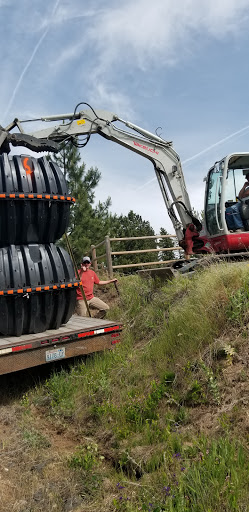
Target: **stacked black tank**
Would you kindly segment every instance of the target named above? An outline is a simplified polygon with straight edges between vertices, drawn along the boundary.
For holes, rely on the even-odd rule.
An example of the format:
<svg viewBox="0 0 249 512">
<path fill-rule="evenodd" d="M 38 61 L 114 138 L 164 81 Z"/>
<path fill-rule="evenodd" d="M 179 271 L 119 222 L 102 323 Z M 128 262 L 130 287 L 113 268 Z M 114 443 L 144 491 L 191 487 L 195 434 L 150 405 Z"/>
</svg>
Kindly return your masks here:
<svg viewBox="0 0 249 512">
<path fill-rule="evenodd" d="M 25 155 L 10 157 L 4 153 L 0 158 L 0 334 L 18 336 L 22 334 L 42 332 L 47 329 L 56 329 L 62 324 L 67 322 L 73 313 L 76 301 L 76 289 L 78 282 L 75 277 L 72 261 L 67 252 L 54 244 L 63 234 L 68 227 L 70 206 L 75 200 L 68 195 L 67 184 L 59 167 L 54 163 L 49 161 L 44 157 L 38 159 Z"/>
</svg>

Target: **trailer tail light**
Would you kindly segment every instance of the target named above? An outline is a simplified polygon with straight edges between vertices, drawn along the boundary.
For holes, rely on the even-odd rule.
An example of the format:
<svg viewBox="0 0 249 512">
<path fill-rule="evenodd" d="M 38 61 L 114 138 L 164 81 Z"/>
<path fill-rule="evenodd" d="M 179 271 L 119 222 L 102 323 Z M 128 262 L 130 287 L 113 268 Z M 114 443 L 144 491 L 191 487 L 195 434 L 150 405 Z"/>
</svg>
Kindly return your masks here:
<svg viewBox="0 0 249 512">
<path fill-rule="evenodd" d="M 97 329 L 93 331 L 83 332 L 78 334 L 78 336 L 79 338 L 92 336 L 93 335 L 103 334 L 108 333 L 114 331 L 118 331 L 120 328 L 120 326 L 112 326 L 114 327 L 110 327 L 99 329 Z"/>
<path fill-rule="evenodd" d="M 91 331 L 87 332 L 79 333 L 78 336 L 80 338 L 90 336 L 94 334 L 94 331 Z"/>
<path fill-rule="evenodd" d="M 111 333 L 111 338 L 113 338 L 115 339 L 112 339 L 111 344 L 113 345 L 119 343 L 121 341 L 120 338 L 120 333 L 113 333 L 112 335 Z"/>
<path fill-rule="evenodd" d="M 30 349 L 32 348 L 32 344 L 26 344 L 28 345 L 23 345 L 12 347 L 12 352 L 20 351 L 23 350 Z"/>
<path fill-rule="evenodd" d="M 108 333 L 106 332 L 117 331 L 120 327 L 119 326 L 115 326 L 113 327 L 108 327 L 104 329 L 105 332 Z"/>
</svg>

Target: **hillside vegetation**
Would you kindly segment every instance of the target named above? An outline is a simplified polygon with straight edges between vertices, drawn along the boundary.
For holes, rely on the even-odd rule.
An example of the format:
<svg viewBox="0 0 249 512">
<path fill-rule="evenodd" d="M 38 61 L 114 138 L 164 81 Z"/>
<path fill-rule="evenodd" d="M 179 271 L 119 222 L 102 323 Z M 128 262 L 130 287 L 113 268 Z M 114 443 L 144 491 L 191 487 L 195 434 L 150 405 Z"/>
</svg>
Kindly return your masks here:
<svg viewBox="0 0 249 512">
<path fill-rule="evenodd" d="M 4 511 L 29 512 L 96 512 L 176 511 L 181 512 L 245 512 L 249 510 L 249 490 L 248 481 L 249 459 L 248 447 L 249 435 L 249 363 L 248 348 L 249 326 L 249 267 L 247 263 L 214 265 L 203 269 L 190 279 L 180 277 L 167 284 L 134 276 L 119 278 L 120 296 L 109 313 L 110 319 L 124 322 L 121 342 L 113 351 L 97 354 L 60 367 L 36 385 L 32 385 L 19 399 L 12 396 L 1 410 L 0 418 L 2 442 L 1 457 L 0 497 Z"/>
</svg>

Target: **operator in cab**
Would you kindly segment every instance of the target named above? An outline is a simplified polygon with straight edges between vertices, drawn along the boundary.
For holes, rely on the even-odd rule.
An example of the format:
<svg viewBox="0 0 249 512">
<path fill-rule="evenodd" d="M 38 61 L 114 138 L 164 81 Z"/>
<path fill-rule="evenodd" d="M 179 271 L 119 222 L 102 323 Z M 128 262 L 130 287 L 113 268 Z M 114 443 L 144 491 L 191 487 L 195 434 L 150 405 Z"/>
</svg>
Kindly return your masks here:
<svg viewBox="0 0 249 512">
<path fill-rule="evenodd" d="M 249 169 L 246 169 L 247 173 L 245 176 L 246 180 L 243 186 L 238 195 L 239 201 L 233 205 L 227 208 L 225 214 L 227 225 L 230 232 L 241 232 L 245 231 L 245 227 L 242 220 L 241 215 L 241 202 L 243 202 L 247 199 L 249 199 Z"/>
</svg>

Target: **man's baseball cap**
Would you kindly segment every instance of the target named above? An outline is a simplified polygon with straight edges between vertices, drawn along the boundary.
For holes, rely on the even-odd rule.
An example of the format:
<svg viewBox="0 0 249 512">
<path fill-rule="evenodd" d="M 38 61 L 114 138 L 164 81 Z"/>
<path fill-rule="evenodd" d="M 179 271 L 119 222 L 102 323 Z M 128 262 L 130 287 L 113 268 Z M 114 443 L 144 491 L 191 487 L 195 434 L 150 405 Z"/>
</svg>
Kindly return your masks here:
<svg viewBox="0 0 249 512">
<path fill-rule="evenodd" d="M 91 261 L 89 257 L 87 256 L 86 256 L 82 258 L 82 263 L 91 263 Z"/>
</svg>

